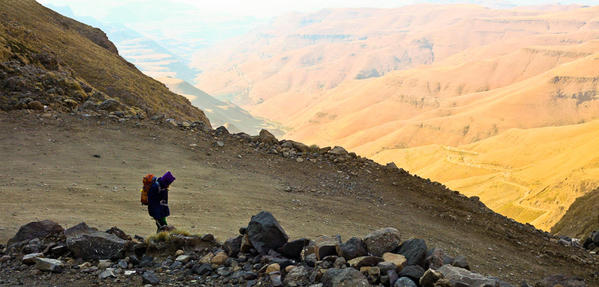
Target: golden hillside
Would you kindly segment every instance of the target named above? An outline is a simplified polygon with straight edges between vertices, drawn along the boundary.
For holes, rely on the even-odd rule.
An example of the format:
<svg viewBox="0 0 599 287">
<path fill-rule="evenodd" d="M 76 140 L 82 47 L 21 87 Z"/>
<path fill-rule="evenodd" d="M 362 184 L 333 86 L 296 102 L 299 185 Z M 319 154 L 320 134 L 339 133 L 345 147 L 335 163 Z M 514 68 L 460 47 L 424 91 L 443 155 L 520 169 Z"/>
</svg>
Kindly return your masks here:
<svg viewBox="0 0 599 287">
<path fill-rule="evenodd" d="M 391 149 L 378 152 L 373 159 L 380 161 L 391 161 L 421 176 L 442 182 L 451 188 L 470 196 L 479 196 L 482 201 L 495 211 L 522 222 L 530 223 L 541 229 L 549 230 L 561 218 L 576 199 L 599 186 L 599 155 L 596 151 L 599 146 L 599 120 L 574 125 L 528 129 L 511 129 L 499 135 L 471 144 L 454 147 L 442 145 L 431 145 L 405 149 Z"/>
<path fill-rule="evenodd" d="M 335 9 L 313 14 L 295 14 L 286 16 L 253 34 L 215 50 L 196 55 L 196 65 L 206 71 L 198 77 L 198 83 L 213 95 L 228 98 L 255 114 L 280 122 L 288 128 L 286 137 L 312 144 L 344 146 L 364 156 L 373 156 L 380 162 L 396 161 L 397 165 L 471 195 L 477 195 L 496 211 L 547 230 L 556 223 L 575 199 L 597 186 L 596 166 L 588 156 L 597 145 L 595 128 L 599 113 L 599 7 L 559 6 L 494 10 L 472 5 L 416 5 L 398 9 Z M 455 161 L 456 153 L 465 157 L 466 162 Z"/>
<path fill-rule="evenodd" d="M 115 99 L 147 115 L 162 114 L 187 120 L 209 122 L 202 111 L 192 106 L 188 100 L 171 92 L 162 84 L 143 74 L 132 65 L 119 56 L 116 48 L 101 30 L 62 16 L 44 7 L 32 0 L 5 0 L 0 3 L 0 61 L 4 62 L 2 68 L 9 82 L 24 83 L 25 88 L 29 88 L 33 85 L 38 86 L 31 97 L 41 99 L 42 103 L 52 106 L 56 101 L 70 101 L 71 105 L 81 104 L 89 99 L 96 100 Z M 76 92 L 67 93 L 58 89 L 48 90 L 47 81 L 69 82 L 60 86 Z M 26 83 L 36 77 L 47 79 L 36 83 Z M 11 105 L 10 98 L 6 102 L 2 102 L 3 106 Z M 16 100 L 21 95 L 14 95 Z M 11 92 L 18 90 L 10 88 Z"/>
</svg>

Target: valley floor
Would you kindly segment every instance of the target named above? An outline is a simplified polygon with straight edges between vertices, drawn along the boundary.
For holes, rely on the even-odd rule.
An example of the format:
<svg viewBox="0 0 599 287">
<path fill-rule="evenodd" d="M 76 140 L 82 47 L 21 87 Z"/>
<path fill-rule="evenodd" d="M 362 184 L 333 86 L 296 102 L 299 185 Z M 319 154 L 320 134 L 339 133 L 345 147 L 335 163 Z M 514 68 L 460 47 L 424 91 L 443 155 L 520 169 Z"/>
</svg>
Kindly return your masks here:
<svg viewBox="0 0 599 287">
<path fill-rule="evenodd" d="M 68 227 L 83 221 L 103 229 L 118 226 L 128 233 L 146 236 L 155 232 L 155 225 L 139 202 L 142 175 L 170 170 L 177 178 L 170 191 L 169 200 L 172 216 L 168 218 L 170 224 L 194 233 L 213 233 L 220 241 L 236 235 L 238 228 L 246 224 L 251 216 L 262 210 L 272 211 L 292 238 L 339 234 L 346 240 L 353 236 L 363 236 L 375 229 L 390 226 L 398 228 L 405 240 L 411 237 L 423 238 L 429 244 L 446 249 L 450 255 L 466 255 L 473 270 L 495 276 L 515 284 L 525 280 L 533 282 L 548 275 L 560 273 L 585 277 L 590 287 L 599 284 L 599 260 L 581 249 L 562 246 L 540 232 L 506 219 L 483 208 L 478 201 L 459 196 L 438 184 L 382 168 L 359 168 L 323 160 L 299 162 L 259 151 L 251 144 L 231 136 L 217 137 L 210 133 L 186 131 L 148 121 L 129 121 L 122 123 L 106 118 L 86 118 L 79 115 L 54 115 L 48 117 L 22 112 L 0 113 L 0 156 L 3 160 L 0 170 L 0 219 L 0 241 L 4 242 L 16 233 L 19 226 L 31 221 L 50 219 Z M 224 147 L 215 146 L 217 140 L 224 142 Z"/>
</svg>

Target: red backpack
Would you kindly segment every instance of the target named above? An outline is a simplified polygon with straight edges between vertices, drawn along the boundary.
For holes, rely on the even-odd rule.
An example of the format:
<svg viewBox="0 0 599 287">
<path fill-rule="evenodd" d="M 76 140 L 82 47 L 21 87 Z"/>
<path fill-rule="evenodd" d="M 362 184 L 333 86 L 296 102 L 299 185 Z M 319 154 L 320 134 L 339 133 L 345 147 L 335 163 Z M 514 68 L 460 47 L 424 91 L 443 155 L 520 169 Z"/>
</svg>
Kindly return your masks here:
<svg viewBox="0 0 599 287">
<path fill-rule="evenodd" d="M 141 198 L 140 200 L 142 205 L 148 205 L 148 193 L 152 185 L 155 181 L 156 179 L 153 174 L 147 174 L 147 175 L 143 177 L 142 184 L 143 182 L 143 187 L 140 192 L 141 192 Z"/>
</svg>

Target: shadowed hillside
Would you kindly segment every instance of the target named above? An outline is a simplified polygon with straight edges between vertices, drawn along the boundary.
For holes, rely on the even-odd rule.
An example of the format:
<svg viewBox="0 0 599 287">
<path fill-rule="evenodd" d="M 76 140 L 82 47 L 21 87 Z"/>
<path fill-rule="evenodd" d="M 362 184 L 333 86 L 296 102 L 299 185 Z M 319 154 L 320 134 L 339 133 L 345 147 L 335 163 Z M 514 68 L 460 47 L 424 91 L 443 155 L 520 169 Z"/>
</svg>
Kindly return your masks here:
<svg viewBox="0 0 599 287">
<path fill-rule="evenodd" d="M 3 91 L 9 96 L 1 98 L 2 109 L 10 109 L 33 100 L 56 109 L 64 108 L 69 109 L 82 107 L 85 102 L 89 102 L 86 107 L 95 106 L 108 100 L 118 101 L 108 110 L 118 109 L 114 106 L 122 104 L 128 107 L 126 112 L 141 116 L 160 114 L 210 124 L 202 111 L 190 105 L 188 100 L 171 92 L 162 84 L 144 75 L 132 65 L 119 56 L 116 48 L 102 31 L 62 16 L 46 8 L 31 0 L 21 1 L 0 1 L 0 58 L 2 71 L 0 75 L 5 83 Z M 61 89 L 49 89 L 53 82 L 59 82 Z"/>
<path fill-rule="evenodd" d="M 565 235 L 580 238 L 586 238 L 594 231 L 599 230 L 599 209 L 597 208 L 599 205 L 599 188 L 576 199 L 558 223 L 551 228 L 552 233 L 560 235 Z"/>
</svg>

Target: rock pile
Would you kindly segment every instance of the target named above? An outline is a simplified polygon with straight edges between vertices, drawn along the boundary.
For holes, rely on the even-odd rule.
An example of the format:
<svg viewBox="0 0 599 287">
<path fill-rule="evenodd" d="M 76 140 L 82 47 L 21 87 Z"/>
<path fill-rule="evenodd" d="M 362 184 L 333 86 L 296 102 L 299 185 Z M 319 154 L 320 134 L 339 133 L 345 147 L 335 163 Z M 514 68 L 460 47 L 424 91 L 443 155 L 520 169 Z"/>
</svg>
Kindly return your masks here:
<svg viewBox="0 0 599 287">
<path fill-rule="evenodd" d="M 104 115 L 115 118 L 144 118 L 146 113 L 137 107 L 126 105 L 89 85 L 85 80 L 76 77 L 69 67 L 61 64 L 53 54 L 43 52 L 26 55 L 30 58 L 28 63 L 16 60 L 11 60 L 0 63 L 0 110 L 14 110 L 25 109 L 41 111 L 74 112 L 90 115 Z"/>
<path fill-rule="evenodd" d="M 218 243 L 212 235 L 190 235 L 183 232 L 160 233 L 145 240 L 137 236 L 132 237 L 115 227 L 103 232 L 82 223 L 65 230 L 59 225 L 51 221 L 32 222 L 21 227 L 17 234 L 9 240 L 0 260 L 2 271 L 34 269 L 33 275 L 56 274 L 50 276 L 71 276 L 91 282 L 109 282 L 129 284 L 165 284 L 177 286 L 196 284 L 203 286 L 301 286 L 324 287 L 357 286 L 429 287 L 440 286 L 512 286 L 496 278 L 482 275 L 470 270 L 467 260 L 463 256 L 451 257 L 439 248 L 429 248 L 423 239 L 409 239 L 403 241 L 398 230 L 390 227 L 377 230 L 361 238 L 353 237 L 343 242 L 340 236 L 322 236 L 312 239 L 289 240 L 288 235 L 271 213 L 263 211 L 251 218 L 248 226 L 240 229 L 240 235 L 227 240 L 222 244 Z M 544 281 L 560 284 L 570 282 L 581 283 L 575 278 L 555 276 Z"/>
</svg>

